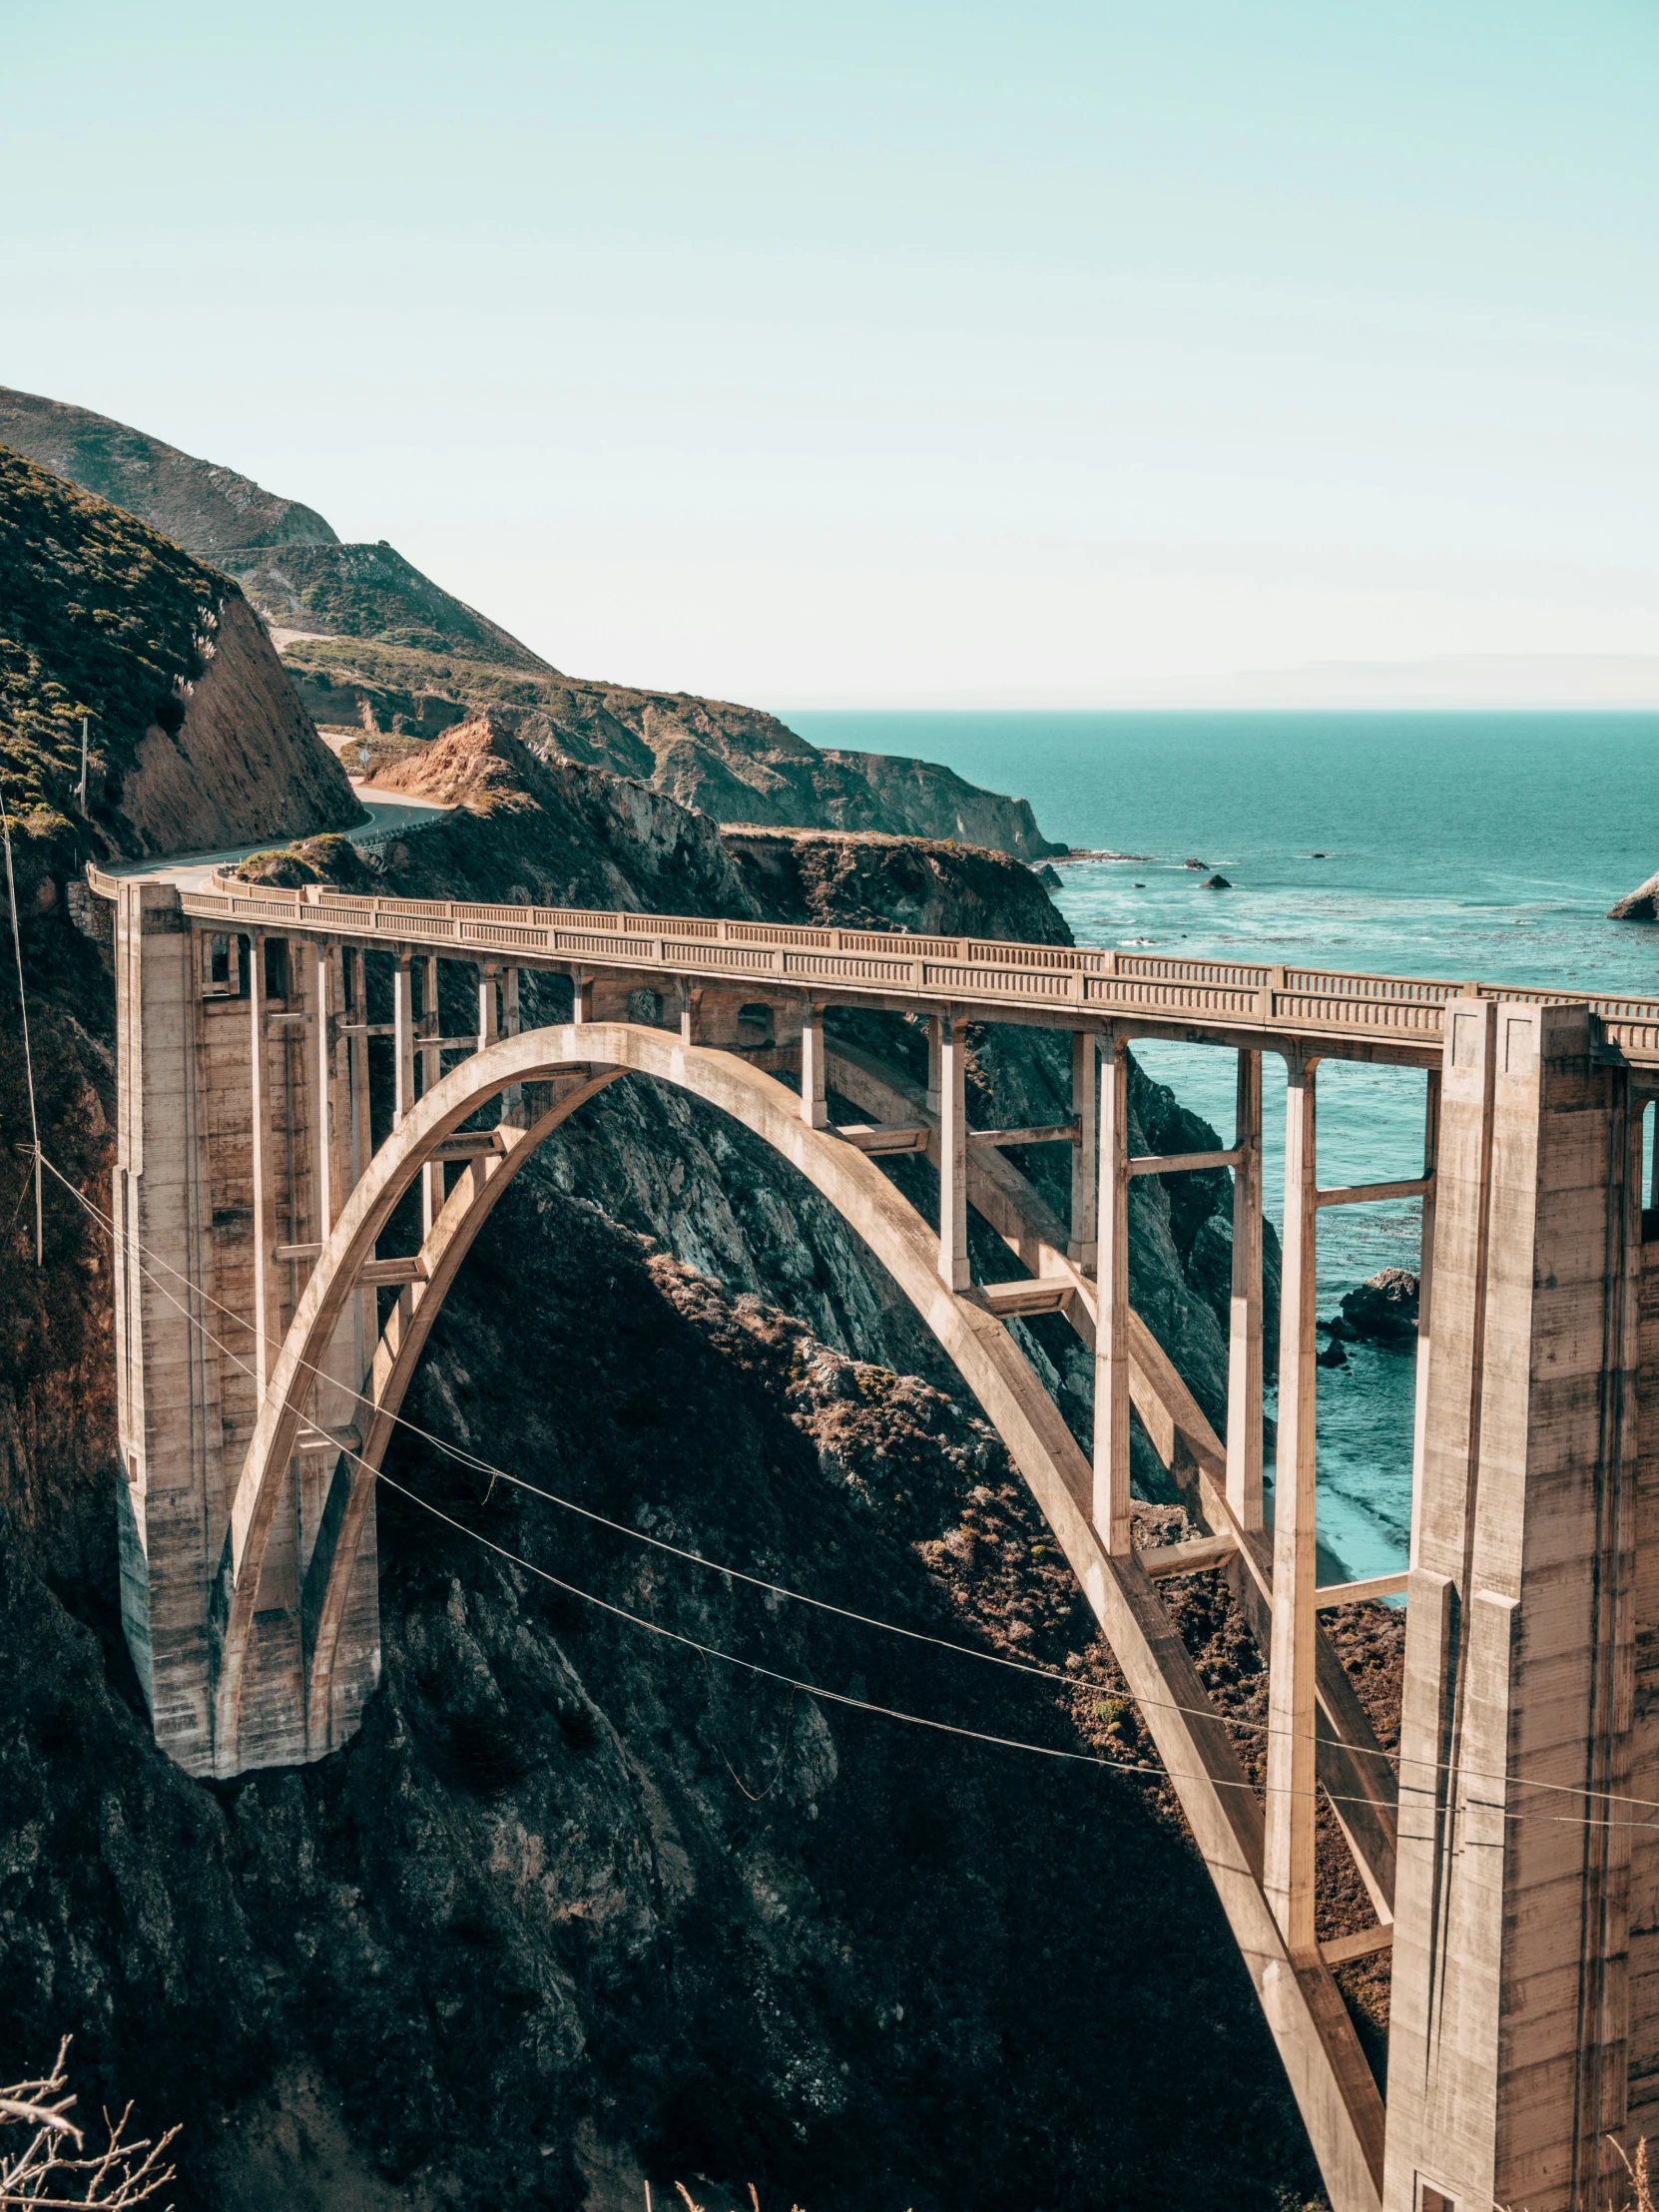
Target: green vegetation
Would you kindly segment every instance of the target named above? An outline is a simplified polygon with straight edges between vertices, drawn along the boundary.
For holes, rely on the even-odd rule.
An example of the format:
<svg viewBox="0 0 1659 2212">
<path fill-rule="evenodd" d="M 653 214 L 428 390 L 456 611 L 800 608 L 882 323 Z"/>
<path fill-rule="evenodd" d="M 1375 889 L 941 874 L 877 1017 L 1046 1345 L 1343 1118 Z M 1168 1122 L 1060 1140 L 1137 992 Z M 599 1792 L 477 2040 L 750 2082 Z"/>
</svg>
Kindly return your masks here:
<svg viewBox="0 0 1659 2212">
<path fill-rule="evenodd" d="M 337 636 L 381 639 L 393 646 L 440 654 L 460 651 L 516 669 L 541 672 L 546 665 L 507 632 L 436 585 L 387 544 L 302 544 L 231 552 L 226 561 L 259 609 L 277 625 L 302 629 L 312 626 Z"/>
<path fill-rule="evenodd" d="M 82 716 L 91 720 L 91 814 L 112 827 L 100 804 L 105 788 L 117 793 L 151 725 L 177 728 L 183 719 L 184 693 L 203 673 L 225 601 L 238 588 L 123 511 L 0 448 L 0 761 L 8 807 L 28 836 L 90 849 L 73 796 L 80 772 Z"/>
<path fill-rule="evenodd" d="M 338 889 L 353 890 L 369 887 L 374 879 L 362 856 L 346 835 L 330 832 L 246 856 L 234 869 L 239 878 L 251 882 L 290 888 L 309 883 L 321 883 Z"/>
<path fill-rule="evenodd" d="M 523 709 L 552 708 L 573 690 L 569 680 L 552 671 L 537 672 L 499 661 L 354 635 L 348 638 L 298 639 L 285 647 L 282 659 L 291 672 L 311 674 L 329 683 L 352 683 L 372 692 L 412 702 L 425 695 L 451 700 L 463 706 L 507 706 Z"/>
</svg>

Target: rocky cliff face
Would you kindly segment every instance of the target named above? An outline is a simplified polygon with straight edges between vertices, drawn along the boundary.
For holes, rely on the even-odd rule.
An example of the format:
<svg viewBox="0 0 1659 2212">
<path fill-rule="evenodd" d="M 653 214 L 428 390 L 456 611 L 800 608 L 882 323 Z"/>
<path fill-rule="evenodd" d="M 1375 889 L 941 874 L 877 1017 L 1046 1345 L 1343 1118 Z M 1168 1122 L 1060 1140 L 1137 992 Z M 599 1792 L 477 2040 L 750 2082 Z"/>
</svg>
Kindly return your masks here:
<svg viewBox="0 0 1659 2212">
<path fill-rule="evenodd" d="M 816 749 L 775 717 L 731 703 L 511 670 L 449 655 L 412 651 L 383 637 L 367 640 L 296 638 L 285 647 L 285 663 L 308 710 L 319 723 L 408 739 L 429 738 L 480 712 L 536 749 L 635 778 L 723 822 L 835 829 L 948 838 L 1033 859 L 1067 848 L 1044 838 L 1027 802 L 979 790 L 937 764 Z"/>
<path fill-rule="evenodd" d="M 1069 849 L 1043 836 L 1028 802 L 985 792 L 936 764 L 909 758 L 828 748 L 821 757 L 827 764 L 853 773 L 855 790 L 868 793 L 869 822 L 830 816 L 834 828 L 884 828 L 924 837 L 954 839 L 968 845 L 1006 851 L 1030 862 Z"/>
<path fill-rule="evenodd" d="M 191 849 L 344 828 L 361 818 L 345 778 L 288 686 L 265 631 L 236 587 L 131 516 L 0 448 L 0 739 L 8 762 L 10 797 L 32 841 L 52 847 L 67 866 L 85 852 Z M 89 725 L 91 756 L 86 817 L 77 803 L 83 717 Z"/>
</svg>

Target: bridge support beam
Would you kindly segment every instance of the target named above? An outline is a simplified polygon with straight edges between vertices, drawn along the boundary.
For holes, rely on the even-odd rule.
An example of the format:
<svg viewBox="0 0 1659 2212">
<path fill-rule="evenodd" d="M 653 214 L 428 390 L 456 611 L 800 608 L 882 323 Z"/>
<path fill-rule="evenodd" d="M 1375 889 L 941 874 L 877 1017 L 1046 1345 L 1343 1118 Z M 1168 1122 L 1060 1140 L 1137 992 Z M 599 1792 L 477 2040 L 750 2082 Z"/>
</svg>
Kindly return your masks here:
<svg viewBox="0 0 1659 2212">
<path fill-rule="evenodd" d="M 1101 1052 L 1098 1191 L 1099 1255 L 1094 1386 L 1093 1519 L 1108 1554 L 1127 1557 L 1132 1547 L 1130 1467 L 1130 1339 L 1128 1245 L 1129 1147 L 1126 1043 L 1108 1031 Z"/>
<path fill-rule="evenodd" d="M 939 1124 L 939 1275 L 952 1291 L 967 1290 L 971 1281 L 967 1239 L 967 1154 L 965 1106 L 965 1024 L 948 1017 L 930 1024 L 930 1041 L 936 1033 L 937 1085 Z"/>
<path fill-rule="evenodd" d="M 1317 1796 L 1316 1679 L 1316 1543 L 1317 1222 L 1316 1063 L 1293 1057 L 1288 1070 L 1285 1164 L 1285 1214 L 1274 1528 L 1265 1875 L 1266 1894 L 1293 1957 L 1308 1956 L 1315 1948 L 1315 1855 Z"/>
<path fill-rule="evenodd" d="M 1071 1152 L 1071 1199 L 1067 1255 L 1085 1274 L 1094 1274 L 1098 1268 L 1099 1086 L 1099 1046 L 1093 1031 L 1078 1031 L 1072 1035 L 1072 1109 L 1077 1125 Z"/>
<path fill-rule="evenodd" d="M 1262 1053 L 1243 1049 L 1238 1054 L 1235 1148 L 1240 1156 L 1234 1171 L 1234 1195 L 1226 1445 L 1228 1501 L 1241 1528 L 1255 1531 L 1263 1526 L 1263 1268 Z"/>
</svg>

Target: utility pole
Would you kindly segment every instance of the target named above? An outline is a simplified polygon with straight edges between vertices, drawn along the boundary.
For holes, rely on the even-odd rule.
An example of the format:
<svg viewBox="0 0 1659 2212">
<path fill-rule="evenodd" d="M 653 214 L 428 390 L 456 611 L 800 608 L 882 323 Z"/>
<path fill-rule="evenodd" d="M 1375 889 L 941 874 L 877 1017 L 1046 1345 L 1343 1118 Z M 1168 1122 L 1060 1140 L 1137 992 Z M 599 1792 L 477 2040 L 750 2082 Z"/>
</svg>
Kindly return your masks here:
<svg viewBox="0 0 1659 2212">
<path fill-rule="evenodd" d="M 84 819 L 87 814 L 87 797 L 89 746 L 89 717 L 84 713 L 82 720 L 81 761 L 79 787 L 79 805 Z"/>
</svg>

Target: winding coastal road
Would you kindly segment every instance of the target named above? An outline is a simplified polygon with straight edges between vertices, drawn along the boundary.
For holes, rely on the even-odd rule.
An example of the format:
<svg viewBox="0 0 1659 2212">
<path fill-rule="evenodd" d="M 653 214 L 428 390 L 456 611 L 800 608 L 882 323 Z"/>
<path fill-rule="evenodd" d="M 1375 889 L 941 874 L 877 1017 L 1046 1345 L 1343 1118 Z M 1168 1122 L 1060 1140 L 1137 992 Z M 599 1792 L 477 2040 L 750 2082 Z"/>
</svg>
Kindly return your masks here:
<svg viewBox="0 0 1659 2212">
<path fill-rule="evenodd" d="M 353 785 L 353 792 L 370 820 L 341 833 L 358 845 L 375 845 L 400 832 L 408 833 L 429 827 L 452 810 L 437 803 L 379 790 L 369 785 Z M 165 877 L 183 888 L 200 889 L 206 886 L 216 868 L 234 863 L 256 852 L 267 851 L 288 840 L 270 837 L 241 846 L 167 856 L 153 856 L 110 866 L 103 871 L 114 877 L 150 879 Z"/>
</svg>

